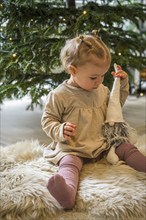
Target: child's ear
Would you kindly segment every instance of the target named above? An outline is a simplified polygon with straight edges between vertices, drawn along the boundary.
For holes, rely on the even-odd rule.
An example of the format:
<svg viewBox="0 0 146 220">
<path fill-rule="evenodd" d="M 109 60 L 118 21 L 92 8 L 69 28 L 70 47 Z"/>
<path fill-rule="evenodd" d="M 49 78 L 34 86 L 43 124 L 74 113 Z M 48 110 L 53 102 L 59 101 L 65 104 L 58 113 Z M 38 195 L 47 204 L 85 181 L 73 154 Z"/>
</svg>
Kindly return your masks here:
<svg viewBox="0 0 146 220">
<path fill-rule="evenodd" d="M 73 65 L 69 65 L 68 70 L 69 74 L 73 75 L 74 76 L 77 72 L 77 68 Z"/>
</svg>

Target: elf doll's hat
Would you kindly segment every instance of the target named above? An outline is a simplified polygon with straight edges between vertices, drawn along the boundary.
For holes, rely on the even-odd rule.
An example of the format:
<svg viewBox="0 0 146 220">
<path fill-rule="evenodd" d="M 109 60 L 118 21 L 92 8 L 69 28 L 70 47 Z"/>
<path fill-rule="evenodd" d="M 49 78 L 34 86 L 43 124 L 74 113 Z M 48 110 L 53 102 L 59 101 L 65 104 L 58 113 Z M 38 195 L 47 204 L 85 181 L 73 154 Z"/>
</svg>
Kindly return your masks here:
<svg viewBox="0 0 146 220">
<path fill-rule="evenodd" d="M 112 89 L 110 95 L 108 105 L 106 116 L 106 123 L 110 123 L 108 124 L 112 125 L 116 122 L 124 122 L 122 111 L 122 110 L 120 102 L 120 77 L 115 77 Z M 117 69 L 117 66 L 118 65 L 114 64 L 115 72 L 119 71 Z"/>
</svg>

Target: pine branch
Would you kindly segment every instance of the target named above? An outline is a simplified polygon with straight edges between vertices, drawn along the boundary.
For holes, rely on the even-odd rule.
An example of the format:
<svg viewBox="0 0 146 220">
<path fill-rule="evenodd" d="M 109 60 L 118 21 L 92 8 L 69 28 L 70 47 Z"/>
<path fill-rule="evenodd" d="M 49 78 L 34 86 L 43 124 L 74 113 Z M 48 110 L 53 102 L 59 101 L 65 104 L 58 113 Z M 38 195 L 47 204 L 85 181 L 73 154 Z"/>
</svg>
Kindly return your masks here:
<svg viewBox="0 0 146 220">
<path fill-rule="evenodd" d="M 48 93 L 50 89 L 55 87 L 64 80 L 69 77 L 60 67 L 60 61 L 59 57 L 60 51 L 66 39 L 73 37 L 79 34 L 91 32 L 94 29 L 100 29 L 99 33 L 106 44 L 111 48 L 112 58 L 111 69 L 114 62 L 121 64 L 127 71 L 130 67 L 135 68 L 140 70 L 145 67 L 146 60 L 145 56 L 146 40 L 146 32 L 142 32 L 140 28 L 140 23 L 143 23 L 146 19 L 146 6 L 141 4 L 123 4 L 111 5 L 105 1 L 100 5 L 94 2 L 90 2 L 82 7 L 78 8 L 72 7 L 68 9 L 63 1 L 43 1 L 39 2 L 34 0 L 29 1 L 27 0 L 10 0 L 8 1 L 3 1 L 1 8 L 0 21 L 2 29 L 0 36 L 2 47 L 0 53 L 0 71 L 2 74 L 0 75 L 1 85 L 0 91 L 1 97 L 1 103 L 6 97 L 11 98 L 15 97 L 20 98 L 27 94 L 31 97 L 33 104 L 38 102 L 40 98 Z M 110 88 L 112 80 L 111 74 L 108 74 L 105 80 L 105 84 Z M 2 25 L 6 22 L 6 26 Z M 112 69 L 109 70 L 110 73 Z"/>
</svg>

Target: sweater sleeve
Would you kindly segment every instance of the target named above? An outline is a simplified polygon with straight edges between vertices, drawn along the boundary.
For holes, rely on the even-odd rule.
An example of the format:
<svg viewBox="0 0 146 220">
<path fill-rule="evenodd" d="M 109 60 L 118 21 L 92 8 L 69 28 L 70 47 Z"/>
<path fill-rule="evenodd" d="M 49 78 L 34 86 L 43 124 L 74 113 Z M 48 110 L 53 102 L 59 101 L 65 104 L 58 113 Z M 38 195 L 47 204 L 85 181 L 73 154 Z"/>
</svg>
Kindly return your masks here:
<svg viewBox="0 0 146 220">
<path fill-rule="evenodd" d="M 129 89 L 128 76 L 126 79 L 122 80 L 119 81 L 121 82 L 120 85 L 121 83 L 120 90 L 120 100 L 121 106 L 123 106 L 129 94 Z"/>
<path fill-rule="evenodd" d="M 61 122 L 62 116 L 62 115 L 64 108 L 62 101 L 61 103 L 61 98 L 58 97 L 55 93 L 51 92 L 50 92 L 47 99 L 43 115 L 41 120 L 42 128 L 48 136 L 56 142 L 60 142 L 65 140 L 64 136 L 63 135 L 63 128 L 65 124 Z"/>
</svg>

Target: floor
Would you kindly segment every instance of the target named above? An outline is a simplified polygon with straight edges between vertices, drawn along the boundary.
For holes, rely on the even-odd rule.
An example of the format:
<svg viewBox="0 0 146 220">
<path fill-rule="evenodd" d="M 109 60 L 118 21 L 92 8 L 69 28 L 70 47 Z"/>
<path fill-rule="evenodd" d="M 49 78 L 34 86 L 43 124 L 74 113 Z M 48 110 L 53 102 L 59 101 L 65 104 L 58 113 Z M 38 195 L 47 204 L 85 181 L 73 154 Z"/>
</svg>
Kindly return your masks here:
<svg viewBox="0 0 146 220">
<path fill-rule="evenodd" d="M 47 144 L 49 141 L 49 139 L 42 130 L 41 128 L 41 124 L 40 123 L 43 110 L 41 110 L 38 106 L 34 111 L 28 110 L 26 110 L 27 106 L 31 103 L 30 102 L 29 98 L 26 97 L 21 100 L 17 100 L 5 101 L 1 106 L 1 115 L 0 113 L 1 119 L 1 144 L 3 145 L 7 145 L 15 143 L 19 141 L 26 140 L 33 140 L 38 139 L 41 144 Z M 123 111 L 124 117 L 127 122 L 133 127 L 137 129 L 137 130 L 140 135 L 146 133 L 146 96 L 140 97 L 141 98 L 137 98 L 134 96 L 129 96 L 124 106 Z"/>
</svg>

